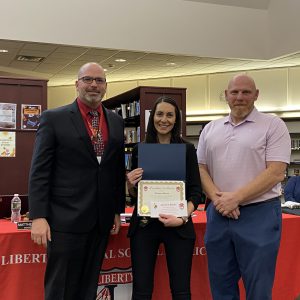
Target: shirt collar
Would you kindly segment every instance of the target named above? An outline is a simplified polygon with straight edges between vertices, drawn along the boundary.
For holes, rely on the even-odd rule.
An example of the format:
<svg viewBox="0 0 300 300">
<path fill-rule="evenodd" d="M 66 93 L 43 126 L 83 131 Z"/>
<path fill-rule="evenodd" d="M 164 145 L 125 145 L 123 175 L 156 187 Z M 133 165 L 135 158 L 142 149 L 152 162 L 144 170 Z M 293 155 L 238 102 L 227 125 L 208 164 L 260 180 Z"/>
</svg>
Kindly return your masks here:
<svg viewBox="0 0 300 300">
<path fill-rule="evenodd" d="M 246 122 L 255 122 L 257 120 L 258 112 L 255 106 L 253 109 L 240 124 Z M 233 124 L 230 113 L 229 115 L 224 118 L 224 124 L 229 123 Z"/>
<path fill-rule="evenodd" d="M 78 97 L 77 99 L 77 103 L 80 108 L 81 111 L 84 112 L 85 115 L 89 115 L 88 114 L 91 110 L 95 110 L 93 109 L 88 106 Z M 101 117 L 103 109 L 102 107 L 102 104 L 101 104 L 97 107 L 96 111 L 97 110 Z"/>
</svg>

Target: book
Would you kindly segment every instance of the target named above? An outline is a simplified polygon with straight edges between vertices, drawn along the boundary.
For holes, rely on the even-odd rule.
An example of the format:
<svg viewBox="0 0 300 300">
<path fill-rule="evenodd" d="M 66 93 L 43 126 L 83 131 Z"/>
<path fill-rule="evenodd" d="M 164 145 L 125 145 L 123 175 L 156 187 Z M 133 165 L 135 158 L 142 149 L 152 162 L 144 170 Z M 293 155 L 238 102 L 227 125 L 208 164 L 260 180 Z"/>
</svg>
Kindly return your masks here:
<svg viewBox="0 0 300 300">
<path fill-rule="evenodd" d="M 125 119 L 127 118 L 127 105 L 125 104 L 121 104 L 121 106 L 122 118 Z"/>
<path fill-rule="evenodd" d="M 137 142 L 141 142 L 140 133 L 140 126 L 138 126 L 137 129 L 136 133 L 137 137 Z"/>
<path fill-rule="evenodd" d="M 124 131 L 125 139 L 125 143 L 127 144 L 132 143 L 136 143 L 137 141 L 137 131 L 135 127 L 125 127 L 125 133 Z"/>
<path fill-rule="evenodd" d="M 125 169 L 129 171 L 131 170 L 132 164 L 132 153 L 125 153 Z"/>
</svg>

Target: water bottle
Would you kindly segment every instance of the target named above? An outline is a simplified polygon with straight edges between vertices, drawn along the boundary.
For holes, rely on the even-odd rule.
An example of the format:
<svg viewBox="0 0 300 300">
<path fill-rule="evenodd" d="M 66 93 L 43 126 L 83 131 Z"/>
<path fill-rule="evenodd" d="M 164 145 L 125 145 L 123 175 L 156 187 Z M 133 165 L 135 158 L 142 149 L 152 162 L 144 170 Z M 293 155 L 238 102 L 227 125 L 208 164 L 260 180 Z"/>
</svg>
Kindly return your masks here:
<svg viewBox="0 0 300 300">
<path fill-rule="evenodd" d="M 14 194 L 14 196 L 11 201 L 11 222 L 17 223 L 18 222 L 21 220 L 21 199 L 19 198 L 19 194 Z"/>
</svg>

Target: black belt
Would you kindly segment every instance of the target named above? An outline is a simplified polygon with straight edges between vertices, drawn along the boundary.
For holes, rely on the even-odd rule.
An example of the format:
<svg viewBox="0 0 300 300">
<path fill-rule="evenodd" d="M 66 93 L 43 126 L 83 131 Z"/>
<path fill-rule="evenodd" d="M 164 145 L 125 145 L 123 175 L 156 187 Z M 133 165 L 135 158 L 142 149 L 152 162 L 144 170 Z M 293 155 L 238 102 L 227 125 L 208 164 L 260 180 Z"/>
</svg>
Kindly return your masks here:
<svg viewBox="0 0 300 300">
<path fill-rule="evenodd" d="M 240 205 L 241 208 L 245 207 L 256 206 L 262 204 L 274 202 L 279 201 L 279 197 L 275 197 L 275 198 L 268 199 L 263 201 L 252 203 L 244 205 Z"/>
</svg>

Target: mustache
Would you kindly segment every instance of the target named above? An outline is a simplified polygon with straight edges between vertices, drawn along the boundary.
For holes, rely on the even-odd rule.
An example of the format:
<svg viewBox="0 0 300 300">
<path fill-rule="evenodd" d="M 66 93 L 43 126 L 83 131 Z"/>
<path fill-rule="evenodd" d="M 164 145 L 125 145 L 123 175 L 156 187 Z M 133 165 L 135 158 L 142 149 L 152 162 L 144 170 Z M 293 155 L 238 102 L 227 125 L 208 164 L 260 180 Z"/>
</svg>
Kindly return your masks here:
<svg viewBox="0 0 300 300">
<path fill-rule="evenodd" d="M 88 92 L 94 92 L 98 93 L 101 92 L 97 90 L 97 88 L 93 89 L 85 90 Z"/>
</svg>

